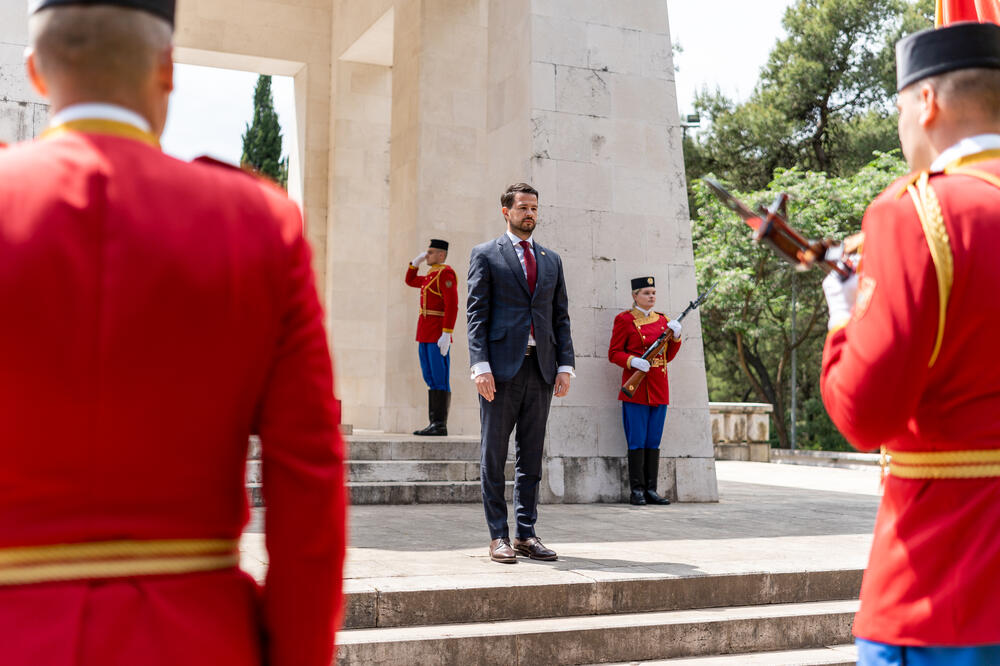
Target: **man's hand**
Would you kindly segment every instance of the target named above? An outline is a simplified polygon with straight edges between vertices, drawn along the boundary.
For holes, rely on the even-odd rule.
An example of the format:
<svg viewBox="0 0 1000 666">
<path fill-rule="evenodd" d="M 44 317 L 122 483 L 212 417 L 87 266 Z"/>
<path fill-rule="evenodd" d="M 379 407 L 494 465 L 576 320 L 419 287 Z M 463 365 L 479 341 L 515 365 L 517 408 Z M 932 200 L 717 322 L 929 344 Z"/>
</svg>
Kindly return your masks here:
<svg viewBox="0 0 1000 666">
<path fill-rule="evenodd" d="M 846 281 L 842 281 L 837 273 L 831 272 L 824 279 L 822 285 L 828 306 L 829 314 L 828 328 L 832 329 L 845 324 L 849 321 L 855 303 L 858 283 L 857 274 L 853 274 Z"/>
<path fill-rule="evenodd" d="M 436 343 L 439 349 L 442 356 L 447 356 L 451 343 L 451 334 L 447 332 L 443 332 Z"/>
<path fill-rule="evenodd" d="M 411 261 L 411 265 L 417 267 L 425 260 L 427 256 L 427 252 L 426 251 L 419 254 Z"/>
<path fill-rule="evenodd" d="M 651 367 L 649 361 L 646 360 L 639 357 L 634 357 L 630 359 L 630 366 L 634 369 L 639 371 L 648 373 Z"/>
<path fill-rule="evenodd" d="M 484 373 L 474 378 L 477 390 L 481 396 L 489 402 L 492 402 L 495 396 L 495 385 L 493 373 Z"/>
<path fill-rule="evenodd" d="M 570 387 L 571 375 L 565 372 L 563 373 L 558 373 L 556 377 L 554 395 L 556 397 L 563 397 L 567 395 Z"/>
<path fill-rule="evenodd" d="M 675 340 L 679 340 L 681 338 L 681 334 L 682 326 L 680 322 L 675 320 L 672 320 L 667 323 L 667 327 L 672 331 L 673 337 Z"/>
</svg>

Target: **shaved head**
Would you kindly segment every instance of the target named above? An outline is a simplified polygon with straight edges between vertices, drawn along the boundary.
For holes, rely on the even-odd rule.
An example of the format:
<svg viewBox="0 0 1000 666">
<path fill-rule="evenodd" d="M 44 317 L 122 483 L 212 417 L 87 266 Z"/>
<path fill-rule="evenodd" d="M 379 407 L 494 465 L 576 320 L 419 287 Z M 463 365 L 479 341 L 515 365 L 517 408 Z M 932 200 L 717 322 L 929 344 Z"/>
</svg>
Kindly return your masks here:
<svg viewBox="0 0 1000 666">
<path fill-rule="evenodd" d="M 155 134 L 161 133 L 166 121 L 167 103 L 173 86 L 172 27 L 168 21 L 145 11 L 109 5 L 67 5 L 42 10 L 29 17 L 29 47 L 27 51 L 27 64 L 30 78 L 40 94 L 49 98 L 54 112 L 73 104 L 87 102 L 101 102 L 119 105 L 137 112 L 148 120 Z"/>
<path fill-rule="evenodd" d="M 96 95 L 112 94 L 124 88 L 133 89 L 141 86 L 154 68 L 159 57 L 171 46 L 171 28 L 168 22 L 144 11 L 113 6 L 68 6 L 40 11 L 29 19 L 29 45 L 35 52 L 39 71 L 51 81 L 70 77 L 79 86 L 85 86 Z"/>
</svg>

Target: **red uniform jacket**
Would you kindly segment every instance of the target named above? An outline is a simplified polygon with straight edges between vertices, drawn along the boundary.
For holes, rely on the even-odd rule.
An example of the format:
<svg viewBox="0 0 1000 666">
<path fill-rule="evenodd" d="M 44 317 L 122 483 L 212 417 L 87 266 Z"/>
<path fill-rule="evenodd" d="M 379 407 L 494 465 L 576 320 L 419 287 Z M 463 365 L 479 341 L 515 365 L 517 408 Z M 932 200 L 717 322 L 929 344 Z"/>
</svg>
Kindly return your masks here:
<svg viewBox="0 0 1000 666">
<path fill-rule="evenodd" d="M 425 343 L 436 343 L 443 332 L 452 333 L 457 318 L 458 306 L 457 281 L 456 274 L 450 266 L 443 264 L 434 264 L 426 275 L 418 275 L 418 268 L 410 264 L 405 277 L 406 285 L 420 289 L 420 310 L 415 341 Z"/>
<path fill-rule="evenodd" d="M 632 357 L 640 357 L 667 328 L 668 318 L 660 313 L 654 312 L 648 317 L 635 308 L 616 315 L 608 351 L 609 361 L 624 368 L 621 382 L 623 386 L 635 371 L 627 364 Z M 654 406 L 669 404 L 669 388 L 667 372 L 667 362 L 673 360 L 680 348 L 682 342 L 671 338 L 664 350 L 650 361 L 652 366 L 631 399 L 619 391 L 618 400 Z"/>
<path fill-rule="evenodd" d="M 864 216 L 864 264 L 853 314 L 847 326 L 831 333 L 826 342 L 821 383 L 824 401 L 832 420 L 855 447 L 867 451 L 883 445 L 897 452 L 927 452 L 1000 448 L 1000 375 L 993 365 L 1000 322 L 1000 266 L 995 253 L 1000 244 L 1000 187 L 966 175 L 937 175 L 930 177 L 944 221 L 935 236 L 946 230 L 953 259 L 953 282 L 943 318 L 941 314 L 937 270 L 913 201 L 904 189 L 912 177 L 891 186 L 873 202 Z M 1000 478 L 950 479 L 911 479 L 889 475 L 876 523 L 870 562 L 864 578 L 854 633 L 865 639 L 904 645 L 970 645 L 1000 642 Z M 971 166 L 998 177 L 1000 151 L 990 159 Z M 930 365 L 942 323 L 943 335 L 937 359 Z M 982 153 L 967 162 L 991 156 Z"/>
<path fill-rule="evenodd" d="M 0 586 L 0 660 L 6 665 L 85 666 L 258 664 L 266 650 L 271 666 L 329 665 L 341 596 L 341 571 L 345 550 L 344 454 L 333 390 L 331 361 L 299 211 L 280 190 L 233 169 L 179 161 L 160 152 L 152 137 L 124 124 L 87 120 L 90 133 L 71 131 L 0 151 L 0 347 L 0 554 L 3 548 L 126 539 L 238 538 L 249 516 L 244 479 L 248 435 L 261 434 L 269 570 L 263 590 L 237 569 L 188 574 Z"/>
</svg>

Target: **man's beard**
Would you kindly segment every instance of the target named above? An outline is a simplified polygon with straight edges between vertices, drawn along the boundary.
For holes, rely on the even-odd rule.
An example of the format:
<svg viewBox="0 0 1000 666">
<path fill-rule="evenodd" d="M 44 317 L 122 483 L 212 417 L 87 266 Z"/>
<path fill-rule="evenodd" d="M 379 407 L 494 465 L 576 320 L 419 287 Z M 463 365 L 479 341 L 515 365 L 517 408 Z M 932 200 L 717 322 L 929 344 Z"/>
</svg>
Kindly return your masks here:
<svg viewBox="0 0 1000 666">
<path fill-rule="evenodd" d="M 523 218 L 519 221 L 512 221 L 512 226 L 517 230 L 522 232 L 531 233 L 536 225 L 536 220 L 530 220 Z"/>
</svg>

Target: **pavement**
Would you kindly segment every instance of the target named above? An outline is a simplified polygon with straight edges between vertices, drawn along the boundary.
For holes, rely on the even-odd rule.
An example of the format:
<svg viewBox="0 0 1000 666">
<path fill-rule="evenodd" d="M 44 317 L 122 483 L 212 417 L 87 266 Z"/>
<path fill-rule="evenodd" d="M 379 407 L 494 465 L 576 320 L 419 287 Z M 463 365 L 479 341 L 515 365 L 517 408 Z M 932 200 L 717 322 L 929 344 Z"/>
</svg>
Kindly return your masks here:
<svg viewBox="0 0 1000 666">
<path fill-rule="evenodd" d="M 718 461 L 716 465 L 720 495 L 719 503 L 635 507 L 621 504 L 541 505 L 536 530 L 546 545 L 560 553 L 556 562 L 536 562 L 519 558 L 516 565 L 501 565 L 488 560 L 489 536 L 480 504 L 359 506 L 350 508 L 350 541 L 345 576 L 345 592 L 474 588 L 489 585 L 542 585 L 554 583 L 769 572 L 773 573 L 865 568 L 879 496 L 878 469 L 846 469 L 765 463 Z M 241 541 L 241 566 L 259 580 L 265 575 L 267 558 L 263 543 L 261 510 L 256 510 Z"/>
</svg>

